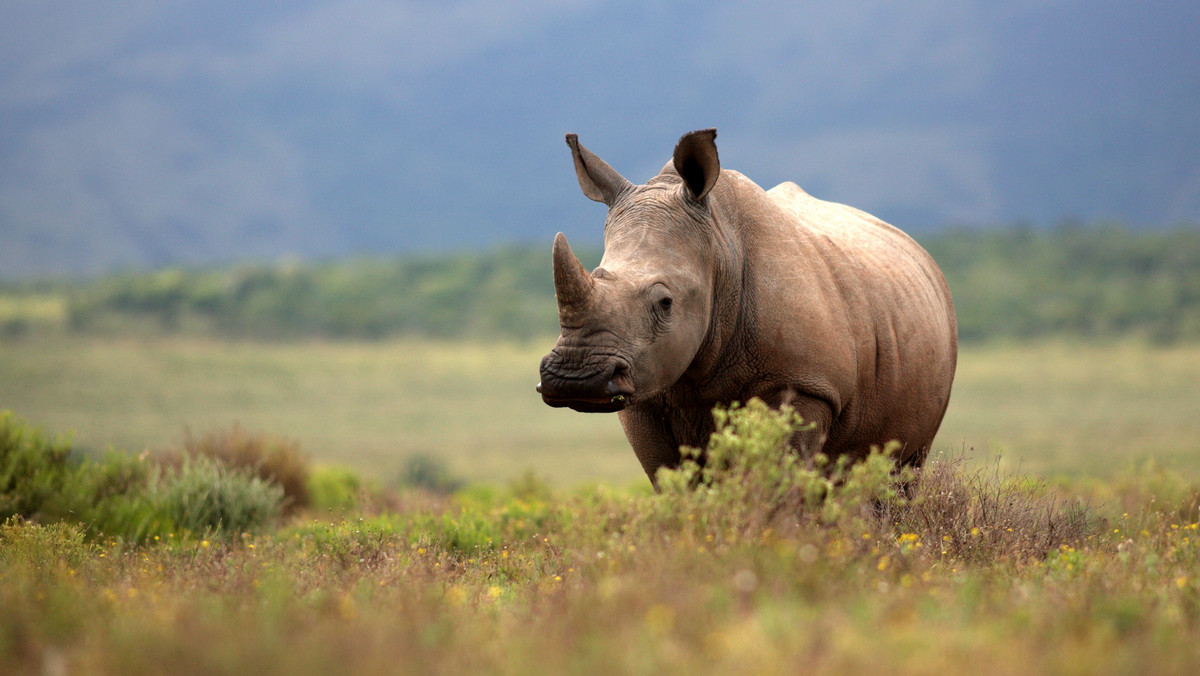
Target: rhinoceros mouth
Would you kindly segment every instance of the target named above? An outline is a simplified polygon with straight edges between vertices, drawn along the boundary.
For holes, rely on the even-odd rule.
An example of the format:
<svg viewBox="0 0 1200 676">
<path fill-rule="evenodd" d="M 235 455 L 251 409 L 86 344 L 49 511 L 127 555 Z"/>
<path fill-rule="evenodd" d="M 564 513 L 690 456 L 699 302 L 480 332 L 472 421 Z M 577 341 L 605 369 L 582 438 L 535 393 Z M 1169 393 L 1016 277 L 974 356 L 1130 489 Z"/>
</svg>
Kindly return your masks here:
<svg viewBox="0 0 1200 676">
<path fill-rule="evenodd" d="M 552 407 L 568 407 L 578 412 L 593 413 L 608 413 L 620 411 L 627 407 L 631 402 L 631 396 L 619 394 L 606 398 L 558 398 L 549 396 L 543 393 L 543 402 Z"/>
<path fill-rule="evenodd" d="M 603 413 L 620 411 L 632 403 L 633 390 L 627 367 L 619 364 L 606 373 L 601 372 L 598 378 L 594 376 L 579 379 L 561 378 L 548 369 L 543 370 L 543 381 L 538 384 L 536 389 L 542 396 L 544 403 L 552 407 L 568 407 L 579 412 L 594 412 Z"/>
</svg>

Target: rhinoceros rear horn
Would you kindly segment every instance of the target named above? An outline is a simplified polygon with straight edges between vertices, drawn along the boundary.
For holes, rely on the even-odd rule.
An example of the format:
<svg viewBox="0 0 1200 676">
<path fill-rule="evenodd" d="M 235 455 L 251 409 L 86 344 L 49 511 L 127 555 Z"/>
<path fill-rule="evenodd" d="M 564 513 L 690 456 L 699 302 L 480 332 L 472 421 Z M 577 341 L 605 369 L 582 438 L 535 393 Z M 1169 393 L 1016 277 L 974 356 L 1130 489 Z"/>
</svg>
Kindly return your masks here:
<svg viewBox="0 0 1200 676">
<path fill-rule="evenodd" d="M 592 288 L 592 279 L 571 249 L 564 234 L 560 232 L 556 235 L 553 248 L 553 261 L 555 292 L 561 315 L 566 310 L 581 308 L 590 297 Z"/>
<path fill-rule="evenodd" d="M 578 136 L 574 133 L 565 135 L 567 143 L 571 149 L 578 180 L 582 190 L 588 198 L 612 206 L 622 194 L 632 187 L 631 183 L 603 160 L 589 151 L 578 142 Z"/>
<path fill-rule="evenodd" d="M 706 129 L 688 133 L 681 137 L 674 151 L 673 158 L 674 167 L 682 179 L 690 197 L 697 201 L 702 200 L 714 186 L 720 174 L 720 165 L 715 140 L 717 134 L 716 129 Z"/>
</svg>

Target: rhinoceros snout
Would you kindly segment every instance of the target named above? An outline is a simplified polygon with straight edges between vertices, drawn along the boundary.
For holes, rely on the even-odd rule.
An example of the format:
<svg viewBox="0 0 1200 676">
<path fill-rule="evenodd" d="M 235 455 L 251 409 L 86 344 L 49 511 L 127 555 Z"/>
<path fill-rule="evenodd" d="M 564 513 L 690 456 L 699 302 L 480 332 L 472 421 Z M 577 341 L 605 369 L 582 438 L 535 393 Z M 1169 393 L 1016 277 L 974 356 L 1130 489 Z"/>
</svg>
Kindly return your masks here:
<svg viewBox="0 0 1200 676">
<path fill-rule="evenodd" d="M 536 388 L 546 404 L 555 407 L 568 407 L 581 412 L 612 412 L 621 410 L 630 403 L 634 393 L 628 373 L 628 367 L 617 361 L 612 361 L 582 373 L 565 368 L 552 352 L 541 362 L 541 379 Z"/>
</svg>

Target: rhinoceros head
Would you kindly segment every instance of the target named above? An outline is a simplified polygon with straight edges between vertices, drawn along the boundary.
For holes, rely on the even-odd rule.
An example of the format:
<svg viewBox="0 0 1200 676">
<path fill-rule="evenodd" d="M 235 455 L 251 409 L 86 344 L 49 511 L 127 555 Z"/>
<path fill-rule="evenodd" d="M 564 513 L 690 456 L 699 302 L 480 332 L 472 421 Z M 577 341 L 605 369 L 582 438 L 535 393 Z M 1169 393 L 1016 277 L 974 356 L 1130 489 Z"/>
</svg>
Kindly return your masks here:
<svg viewBox="0 0 1200 676">
<path fill-rule="evenodd" d="M 553 250 L 554 279 L 561 334 L 554 348 L 542 361 L 538 389 L 546 404 L 590 412 L 612 412 L 664 392 L 686 372 L 704 342 L 710 323 L 715 272 L 708 195 L 721 173 L 712 129 L 689 133 L 681 139 L 668 166 L 646 185 L 634 185 L 579 143 L 575 134 L 567 135 L 580 185 L 585 195 L 610 207 L 605 226 L 605 252 L 599 267 L 589 274 L 572 252 L 563 233 L 556 235 Z"/>
</svg>

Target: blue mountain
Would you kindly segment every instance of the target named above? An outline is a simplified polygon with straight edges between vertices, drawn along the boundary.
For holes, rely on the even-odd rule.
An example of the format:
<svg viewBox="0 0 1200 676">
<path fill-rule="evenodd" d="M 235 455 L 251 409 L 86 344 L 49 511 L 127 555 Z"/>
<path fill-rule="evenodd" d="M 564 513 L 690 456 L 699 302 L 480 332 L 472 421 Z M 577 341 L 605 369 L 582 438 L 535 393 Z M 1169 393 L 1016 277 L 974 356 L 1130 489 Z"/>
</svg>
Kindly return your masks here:
<svg viewBox="0 0 1200 676">
<path fill-rule="evenodd" d="M 599 243 L 604 210 L 579 194 L 563 135 L 569 131 L 635 182 L 656 174 L 682 132 L 715 125 L 722 161 L 765 186 L 792 179 L 817 196 L 856 205 L 906 229 L 1110 219 L 1148 227 L 1200 220 L 1200 3 L 1029 0 L 823 3 L 407 1 L 102 3 L 68 0 L 10 6 L 0 27 L 0 278 L 89 273 L 118 268 L 296 256 L 315 257 L 475 248 L 511 242 L 545 244 L 561 229 L 580 244 Z"/>
</svg>

